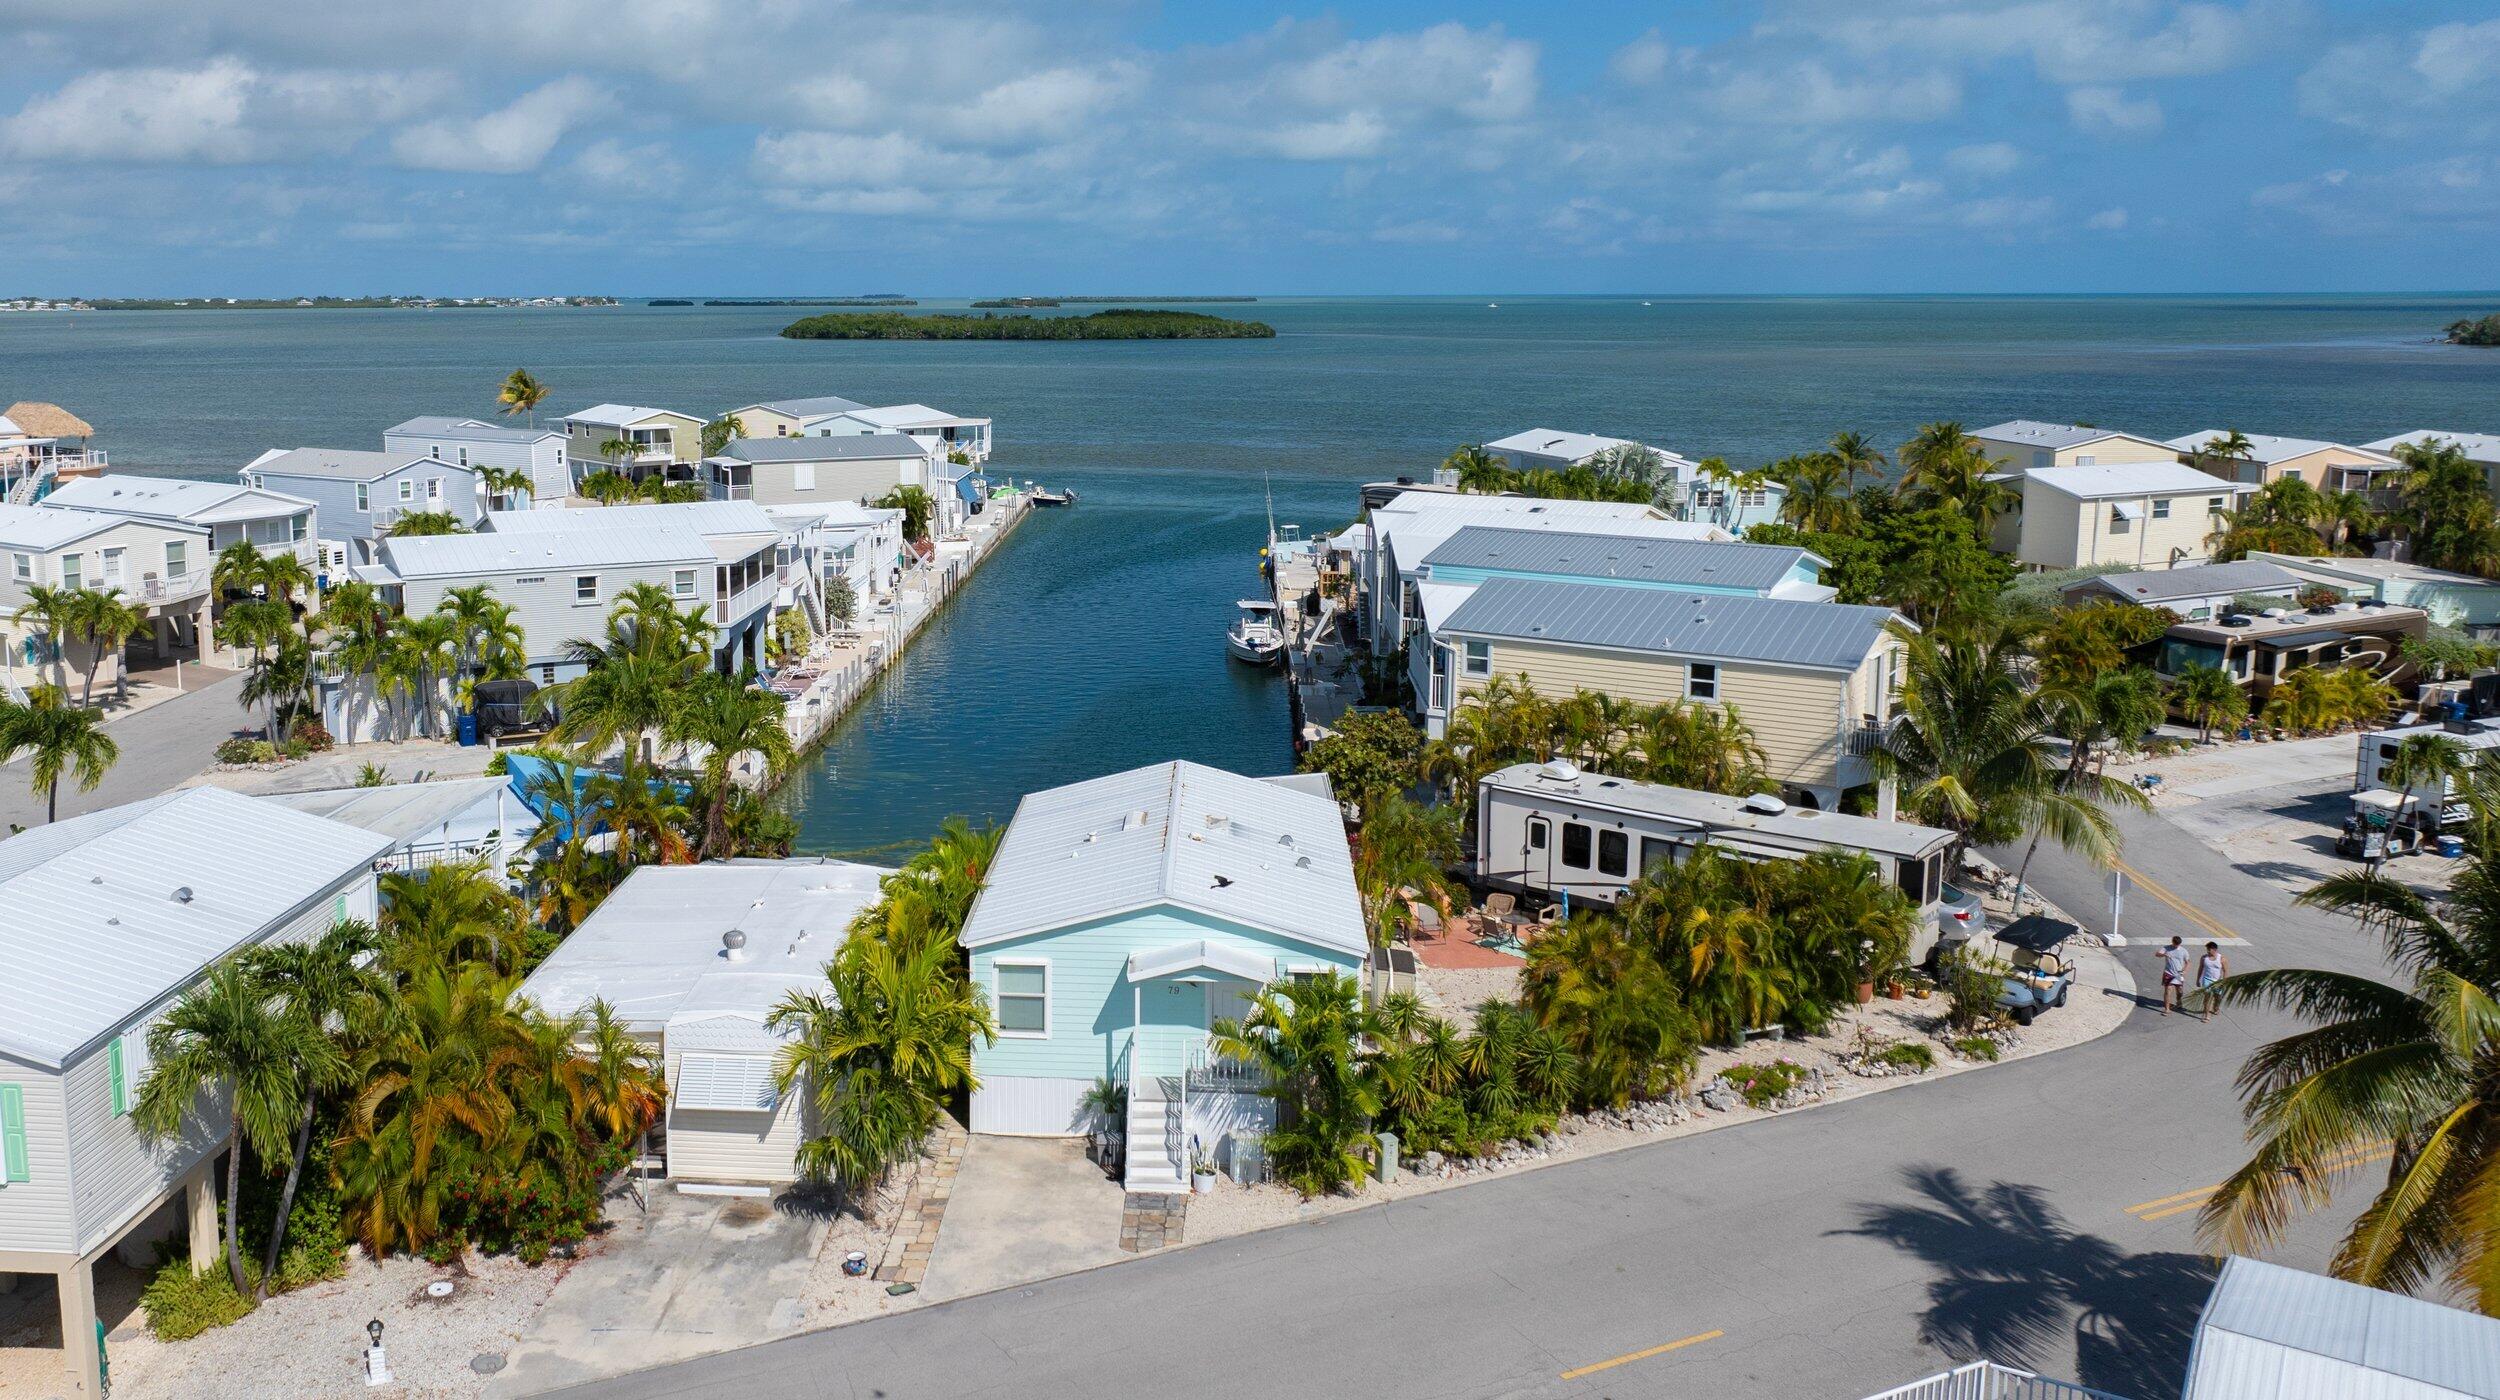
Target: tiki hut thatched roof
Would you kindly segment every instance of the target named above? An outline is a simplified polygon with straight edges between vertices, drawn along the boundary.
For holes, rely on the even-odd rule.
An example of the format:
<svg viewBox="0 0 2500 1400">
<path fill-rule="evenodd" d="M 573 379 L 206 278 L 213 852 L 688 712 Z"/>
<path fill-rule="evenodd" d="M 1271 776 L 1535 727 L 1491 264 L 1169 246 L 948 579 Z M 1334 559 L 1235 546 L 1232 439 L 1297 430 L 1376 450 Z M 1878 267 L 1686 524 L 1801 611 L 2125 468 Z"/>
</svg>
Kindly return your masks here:
<svg viewBox="0 0 2500 1400">
<path fill-rule="evenodd" d="M 94 428 L 78 416 L 55 404 L 33 401 L 19 401 L 0 413 L 14 422 L 27 434 L 34 437 L 86 439 L 94 434 Z"/>
</svg>

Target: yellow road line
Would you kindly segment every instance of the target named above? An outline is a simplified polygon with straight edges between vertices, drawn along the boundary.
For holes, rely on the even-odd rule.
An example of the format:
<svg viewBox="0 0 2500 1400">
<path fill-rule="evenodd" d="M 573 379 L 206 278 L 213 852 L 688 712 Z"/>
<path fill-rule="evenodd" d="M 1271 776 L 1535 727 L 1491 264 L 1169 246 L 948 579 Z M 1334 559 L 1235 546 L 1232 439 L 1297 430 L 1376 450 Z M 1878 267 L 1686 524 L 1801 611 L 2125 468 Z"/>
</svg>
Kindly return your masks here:
<svg viewBox="0 0 2500 1400">
<path fill-rule="evenodd" d="M 1571 1380 L 1663 1354 L 1722 1337 L 1724 1330 L 1715 1329 L 1658 1346 L 1630 1353 L 1604 1361 L 1561 1373 L 1560 1379 Z"/>
<path fill-rule="evenodd" d="M 2149 878 L 2122 860 L 2113 860 L 2113 865 L 2132 882 L 2187 919 L 2198 928 L 2219 939 L 2237 939 L 2246 944 L 2245 937 L 2213 917 L 2187 903 L 2158 882 Z"/>
<path fill-rule="evenodd" d="M 2198 1210 L 2207 1204 L 2213 1192 L 2218 1187 L 2204 1193 L 2202 1198 L 2159 1210 L 2146 1212 L 2136 1216 L 2140 1220 L 2148 1223 L 2191 1211 Z"/>
<path fill-rule="evenodd" d="M 2175 1203 L 2193 1197 L 2209 1195 L 2219 1189 L 2218 1184 L 2183 1192 L 2174 1195 L 2129 1206 L 2123 1209 L 2130 1214 Z"/>
<path fill-rule="evenodd" d="M 2126 1207 L 2125 1211 L 2142 1221 L 2152 1222 L 2201 1208 L 2222 1187 L 2218 1184 L 2196 1189 Z M 2386 1139 L 2360 1145 L 2321 1164 L 2322 1171 L 2340 1171 L 2387 1160 L 2392 1157 L 2392 1146 Z"/>
</svg>

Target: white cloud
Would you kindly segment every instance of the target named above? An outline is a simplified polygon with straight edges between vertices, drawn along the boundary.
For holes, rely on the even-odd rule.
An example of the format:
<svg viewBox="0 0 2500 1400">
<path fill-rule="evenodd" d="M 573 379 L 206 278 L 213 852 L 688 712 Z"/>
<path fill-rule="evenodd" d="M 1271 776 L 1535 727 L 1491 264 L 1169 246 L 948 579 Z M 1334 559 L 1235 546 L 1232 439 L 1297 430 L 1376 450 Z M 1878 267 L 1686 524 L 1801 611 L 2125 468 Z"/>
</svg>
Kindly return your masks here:
<svg viewBox="0 0 2500 1400">
<path fill-rule="evenodd" d="M 2122 207 L 2113 207 L 2098 211 L 2087 218 L 2085 228 L 2096 231 L 2118 231 L 2128 227 L 2129 211 Z"/>
<path fill-rule="evenodd" d="M 1945 153 L 1944 163 L 1956 172 L 1977 177 L 2000 177 L 2010 174 L 2023 164 L 2024 154 L 2020 147 L 2004 140 L 1955 147 Z"/>
<path fill-rule="evenodd" d="M 1929 59 L 2028 60 L 2040 76 L 2057 83 L 2106 83 L 2212 74 L 2249 61 L 2287 21 L 2283 0 L 2259 0 L 2237 7 L 2206 3 L 2174 4 L 2169 0 L 1933 0 L 1867 5 L 1860 0 L 1797 0 L 1769 31 L 1792 38 L 1811 34 L 1865 54 L 1917 54 Z"/>
<path fill-rule="evenodd" d="M 1898 75 L 1855 72 L 1844 75 L 1817 58 L 1777 66 L 1727 68 L 1705 91 L 1704 100 L 1723 118 L 1740 123 L 1780 126 L 1843 126 L 1884 123 L 1922 123 L 1936 120 L 1958 111 L 1963 94 L 1960 80 L 1949 72 L 1927 71 Z"/>
<path fill-rule="evenodd" d="M 503 174 L 521 173 L 537 168 L 568 131 L 609 107 L 609 99 L 590 78 L 574 75 L 556 79 L 530 91 L 503 107 L 473 118 L 441 118 L 404 130 L 393 139 L 392 151 L 401 163 L 421 169 Z"/>
<path fill-rule="evenodd" d="M 1257 36 L 1218 48 L 1198 50 L 1166 77 L 1163 95 L 1172 106 L 1194 112 L 1187 134 L 1221 150 L 1307 161 L 1372 160 L 1459 130 L 1484 131 L 1524 122 L 1534 114 L 1539 93 L 1538 46 L 1506 35 L 1497 27 L 1477 29 L 1454 23 L 1360 39 L 1342 39 L 1333 24 L 1284 21 Z"/>
<path fill-rule="evenodd" d="M 2306 71 L 2297 85 L 2303 113 L 2386 137 L 2436 133 L 2452 139 L 2487 136 L 2500 121 L 2500 19 L 2471 24 L 2451 23 L 2420 31 L 2403 39 L 2376 37 L 2335 45 Z"/>
<path fill-rule="evenodd" d="M 1674 60 L 1675 50 L 1654 27 L 1616 51 L 1609 60 L 1608 72 L 1615 80 L 1638 85 L 1654 84 L 1664 77 Z"/>
<path fill-rule="evenodd" d="M 2078 129 L 2090 134 L 2131 137 L 2149 136 L 2162 130 L 2165 119 L 2161 105 L 2153 98 L 2132 99 L 2119 89 L 2095 86 L 2070 89 L 2066 95 L 2069 118 Z"/>
<path fill-rule="evenodd" d="M 30 160 L 237 164 L 346 151 L 378 122 L 405 114 L 418 106 L 421 85 L 405 76 L 332 72 L 269 74 L 235 57 L 219 57 L 195 68 L 127 68 L 86 72 L 53 91 L 31 97 L 18 113 L 0 122 L 0 149 Z"/>
<path fill-rule="evenodd" d="M 585 184 L 610 192 L 659 197 L 680 189 L 686 173 L 683 164 L 665 144 L 652 143 L 630 146 L 612 138 L 599 140 L 584 148 L 569 165 L 574 176 Z"/>
<path fill-rule="evenodd" d="M 1375 227 L 1370 236 L 1375 242 L 1416 245 L 1456 243 L 1465 237 L 1464 230 L 1445 222 L 1425 219 Z"/>
</svg>

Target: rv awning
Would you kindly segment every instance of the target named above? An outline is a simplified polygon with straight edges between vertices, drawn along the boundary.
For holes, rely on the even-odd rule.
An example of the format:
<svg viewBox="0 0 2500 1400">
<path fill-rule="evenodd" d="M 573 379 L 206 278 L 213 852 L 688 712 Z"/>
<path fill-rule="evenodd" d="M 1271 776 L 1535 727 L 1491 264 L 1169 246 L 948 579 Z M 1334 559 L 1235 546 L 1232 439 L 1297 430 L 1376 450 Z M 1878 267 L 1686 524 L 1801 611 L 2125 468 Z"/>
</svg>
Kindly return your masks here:
<svg viewBox="0 0 2500 1400">
<path fill-rule="evenodd" d="M 2400 811 L 2410 799 L 2405 794 L 2381 789 L 2371 789 L 2355 794 L 2351 800 L 2353 806 L 2367 810 L 2394 812 Z"/>
<path fill-rule="evenodd" d="M 774 1082 L 770 1057 L 689 1051 L 681 1055 L 673 1100 L 678 1108 L 743 1112 L 772 1112 L 778 1104 L 779 1092 Z"/>
<path fill-rule="evenodd" d="M 1213 972 L 1263 984 L 1276 980 L 1277 964 L 1273 957 L 1253 953 L 1210 940 L 1192 940 L 1155 950 L 1133 953 L 1128 960 L 1128 977 L 1133 983 L 1195 972 Z"/>
<path fill-rule="evenodd" d="M 2278 650 L 2298 650 L 2347 639 L 2349 634 L 2335 629 L 2315 629 L 2276 636 L 2255 638 L 2255 644 Z"/>
<path fill-rule="evenodd" d="M 2138 503 L 2130 501 L 2113 502 L 2112 508 L 2113 514 L 2119 518 L 2132 521 L 2142 519 L 2144 515 L 2143 507 Z"/>
</svg>

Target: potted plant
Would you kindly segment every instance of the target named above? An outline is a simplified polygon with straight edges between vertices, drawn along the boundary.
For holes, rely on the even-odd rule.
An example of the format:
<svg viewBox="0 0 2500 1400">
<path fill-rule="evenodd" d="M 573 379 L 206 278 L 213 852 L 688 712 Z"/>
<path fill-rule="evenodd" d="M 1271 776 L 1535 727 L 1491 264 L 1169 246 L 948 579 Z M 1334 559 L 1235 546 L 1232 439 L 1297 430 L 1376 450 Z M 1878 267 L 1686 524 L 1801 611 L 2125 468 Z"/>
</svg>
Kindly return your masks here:
<svg viewBox="0 0 2500 1400">
<path fill-rule="evenodd" d="M 1093 1116 L 1094 1126 L 1088 1137 L 1089 1152 L 1099 1164 L 1109 1170 L 1124 1143 L 1128 1091 L 1126 1084 L 1107 1075 L 1096 1080 L 1080 1098 L 1079 1109 Z"/>
<path fill-rule="evenodd" d="M 1216 1166 L 1211 1158 L 1206 1154 L 1193 1133 L 1191 1140 L 1191 1173 L 1192 1189 L 1195 1194 L 1212 1194 L 1216 1188 L 1218 1177 Z"/>
<path fill-rule="evenodd" d="M 2311 583 L 2300 588 L 2296 595 L 2297 602 L 2311 614 L 2331 613 L 2343 596 L 2339 589 L 2320 583 Z"/>
</svg>

